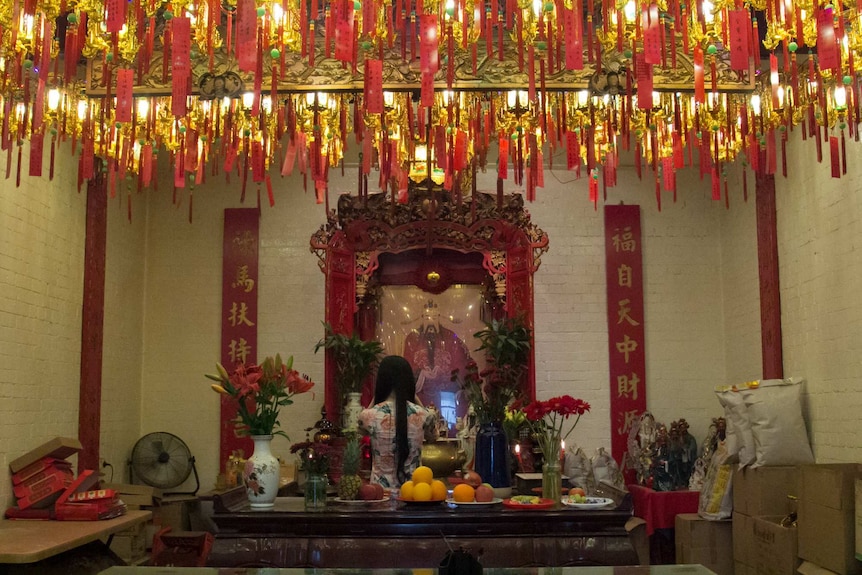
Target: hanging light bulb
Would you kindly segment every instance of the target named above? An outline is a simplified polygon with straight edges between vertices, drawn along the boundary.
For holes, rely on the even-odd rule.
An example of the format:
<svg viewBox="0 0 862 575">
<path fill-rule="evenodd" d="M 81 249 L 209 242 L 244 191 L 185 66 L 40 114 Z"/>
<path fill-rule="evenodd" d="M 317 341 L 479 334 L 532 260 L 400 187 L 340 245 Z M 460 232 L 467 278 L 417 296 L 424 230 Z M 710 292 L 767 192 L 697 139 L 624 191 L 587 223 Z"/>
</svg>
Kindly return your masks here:
<svg viewBox="0 0 862 575">
<path fill-rule="evenodd" d="M 245 92 L 242 96 L 242 105 L 244 109 L 249 110 L 252 108 L 254 101 L 254 92 Z"/>
<path fill-rule="evenodd" d="M 635 22 L 637 14 L 637 6 L 635 0 L 629 0 L 625 5 L 623 10 L 625 21 L 630 24 Z"/>
<path fill-rule="evenodd" d="M 47 97 L 47 101 L 48 107 L 51 111 L 55 111 L 58 109 L 61 98 L 61 94 L 58 88 L 51 88 L 48 92 Z"/>
<path fill-rule="evenodd" d="M 148 98 L 140 98 L 137 102 L 137 113 L 139 118 L 143 119 L 147 117 L 149 110 L 150 105 Z"/>
<path fill-rule="evenodd" d="M 836 109 L 840 111 L 846 109 L 847 103 L 847 98 L 846 89 L 843 85 L 839 85 L 834 89 L 833 96 L 834 101 Z"/>
<path fill-rule="evenodd" d="M 750 105 L 755 115 L 761 115 L 761 99 L 759 95 L 753 94 L 750 99 Z"/>
</svg>

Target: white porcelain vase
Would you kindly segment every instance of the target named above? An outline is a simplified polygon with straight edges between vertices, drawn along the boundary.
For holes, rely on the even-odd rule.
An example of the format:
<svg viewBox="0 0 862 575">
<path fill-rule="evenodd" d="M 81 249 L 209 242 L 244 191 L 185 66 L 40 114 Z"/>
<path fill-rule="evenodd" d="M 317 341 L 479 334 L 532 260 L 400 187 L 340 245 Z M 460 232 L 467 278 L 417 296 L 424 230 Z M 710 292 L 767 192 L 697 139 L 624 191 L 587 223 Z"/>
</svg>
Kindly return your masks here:
<svg viewBox="0 0 862 575">
<path fill-rule="evenodd" d="M 254 447 L 252 456 L 247 460 L 243 474 L 243 478 L 251 508 L 264 508 L 273 507 L 278 491 L 280 465 L 278 460 L 271 452 L 272 435 L 252 436 Z"/>
<path fill-rule="evenodd" d="M 360 413 L 362 412 L 363 408 L 361 404 L 361 393 L 357 392 L 352 392 L 347 394 L 347 398 L 343 410 L 343 419 L 342 423 L 345 430 L 351 431 L 355 431 L 358 427 Z"/>
</svg>

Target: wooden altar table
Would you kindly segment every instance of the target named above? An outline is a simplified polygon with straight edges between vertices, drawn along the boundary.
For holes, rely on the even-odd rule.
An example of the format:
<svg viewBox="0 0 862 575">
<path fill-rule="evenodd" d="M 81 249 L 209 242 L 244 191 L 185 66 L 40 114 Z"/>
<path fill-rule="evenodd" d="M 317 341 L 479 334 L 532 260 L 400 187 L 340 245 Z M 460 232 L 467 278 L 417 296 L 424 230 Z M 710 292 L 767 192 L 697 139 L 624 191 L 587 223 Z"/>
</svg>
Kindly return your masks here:
<svg viewBox="0 0 862 575">
<path fill-rule="evenodd" d="M 363 505 L 331 503 L 324 512 L 305 512 L 302 498 L 279 498 L 272 510 L 254 510 L 248 507 L 238 510 L 214 513 L 212 517 L 219 529 L 207 564 L 214 566 L 252 566 L 379 569 L 384 568 L 436 568 L 448 550 L 461 547 L 479 557 L 484 566 L 490 568 L 536 566 L 595 565 L 637 565 L 638 559 L 624 525 L 633 513 L 628 496 L 617 507 L 587 510 L 568 508 L 541 510 L 512 510 L 499 505 L 450 507 L 443 503 L 432 505 L 408 505 L 394 501 L 369 506 Z"/>
</svg>

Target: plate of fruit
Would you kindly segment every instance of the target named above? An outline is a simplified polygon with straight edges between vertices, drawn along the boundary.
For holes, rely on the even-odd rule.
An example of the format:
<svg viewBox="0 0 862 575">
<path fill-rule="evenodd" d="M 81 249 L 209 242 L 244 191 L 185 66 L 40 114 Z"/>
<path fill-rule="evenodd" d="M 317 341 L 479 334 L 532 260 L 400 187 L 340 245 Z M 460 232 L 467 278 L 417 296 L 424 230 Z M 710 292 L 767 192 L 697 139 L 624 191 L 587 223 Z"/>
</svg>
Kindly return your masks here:
<svg viewBox="0 0 862 575">
<path fill-rule="evenodd" d="M 579 488 L 572 488 L 567 496 L 563 496 L 561 502 L 566 506 L 581 509 L 592 509 L 605 507 L 614 504 L 614 500 L 609 498 L 587 496 L 583 490 Z"/>
<path fill-rule="evenodd" d="M 487 483 L 481 483 L 479 486 L 475 487 L 467 483 L 460 483 L 455 485 L 452 491 L 452 496 L 446 500 L 448 504 L 460 506 L 477 505 L 491 505 L 501 503 L 503 499 L 494 497 L 494 491 L 492 486 Z"/>
<path fill-rule="evenodd" d="M 355 498 L 349 498 L 337 497 L 333 500 L 337 503 L 349 505 L 363 505 L 372 504 L 390 501 L 390 494 L 388 490 L 384 490 L 381 485 L 371 484 L 363 484 Z"/>
<path fill-rule="evenodd" d="M 555 503 L 552 499 L 542 498 L 537 496 L 523 495 L 517 495 L 502 501 L 503 506 L 514 509 L 533 510 L 547 509 L 553 507 Z"/>
<path fill-rule="evenodd" d="M 399 501 L 409 505 L 432 505 L 441 503 L 447 498 L 447 489 L 445 483 L 438 479 L 433 479 L 433 472 L 428 466 L 419 466 L 414 471 L 410 480 L 402 484 L 397 499 Z"/>
</svg>

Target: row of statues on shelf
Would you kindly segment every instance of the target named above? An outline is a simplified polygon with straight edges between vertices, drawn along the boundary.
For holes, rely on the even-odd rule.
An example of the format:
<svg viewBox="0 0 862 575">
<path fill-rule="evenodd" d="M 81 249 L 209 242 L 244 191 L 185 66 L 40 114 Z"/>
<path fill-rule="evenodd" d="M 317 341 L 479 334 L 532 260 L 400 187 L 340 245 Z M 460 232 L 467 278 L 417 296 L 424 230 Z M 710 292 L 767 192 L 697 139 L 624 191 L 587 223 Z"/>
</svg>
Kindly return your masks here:
<svg viewBox="0 0 862 575">
<path fill-rule="evenodd" d="M 725 439 L 726 425 L 724 418 L 714 418 L 700 449 L 696 440 L 689 431 L 689 423 L 684 419 L 672 422 L 669 428 L 665 425 L 656 421 L 653 415 L 647 411 L 632 426 L 628 440 L 628 449 L 626 457 L 626 466 L 634 470 L 637 482 L 650 487 L 657 491 L 690 490 L 700 490 L 709 462 L 717 447 L 719 441 Z"/>
</svg>

